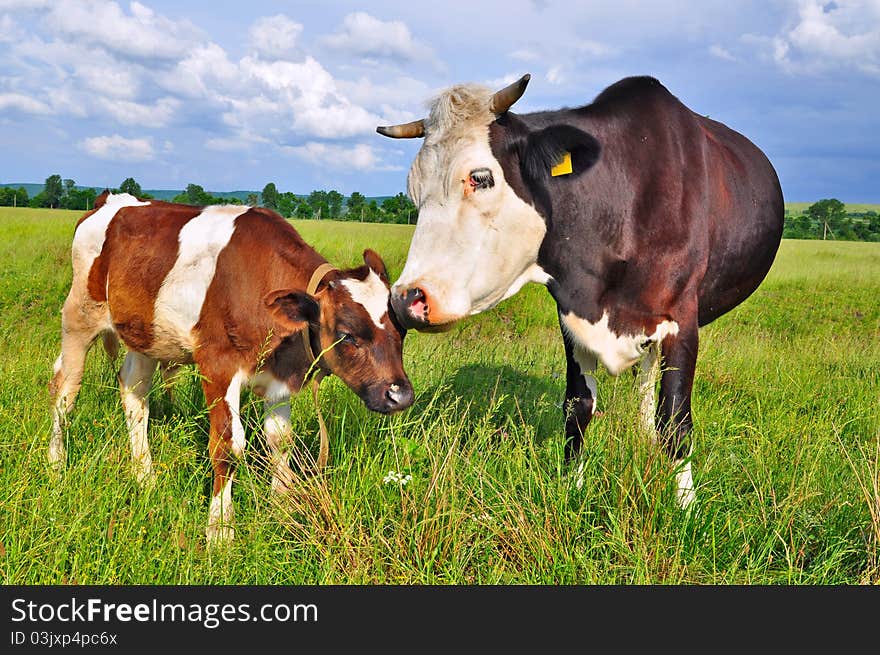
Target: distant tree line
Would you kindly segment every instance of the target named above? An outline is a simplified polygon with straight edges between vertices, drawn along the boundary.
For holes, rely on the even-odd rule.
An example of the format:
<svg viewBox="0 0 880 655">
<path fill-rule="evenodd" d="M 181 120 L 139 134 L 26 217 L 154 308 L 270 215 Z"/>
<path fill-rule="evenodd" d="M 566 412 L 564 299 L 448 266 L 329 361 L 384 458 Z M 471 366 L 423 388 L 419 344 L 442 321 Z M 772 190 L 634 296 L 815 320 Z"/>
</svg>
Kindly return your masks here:
<svg viewBox="0 0 880 655">
<path fill-rule="evenodd" d="M 276 185 L 271 182 L 266 184 L 260 194 L 249 193 L 244 204 L 252 206 L 262 206 L 276 211 L 286 218 L 392 223 L 415 223 L 417 215 L 416 208 L 405 194 L 399 193 L 378 203 L 375 199 L 368 201 L 364 195 L 356 191 L 347 198 L 335 190 L 316 190 L 305 196 L 298 195 L 288 191 L 279 193 Z M 174 197 L 173 202 L 204 206 L 214 204 L 242 204 L 240 199 L 233 197 L 217 197 L 209 194 L 199 185 L 189 184 L 184 192 Z"/>
<path fill-rule="evenodd" d="M 245 200 L 232 195 L 212 195 L 196 184 L 188 184 L 186 189 L 172 198 L 172 202 L 203 206 L 219 204 L 233 204 L 265 207 L 276 211 L 286 218 L 351 221 L 377 223 L 416 223 L 417 209 L 405 194 L 401 193 L 378 202 L 356 191 L 346 198 L 336 190 L 316 190 L 305 196 L 286 191 L 280 192 L 274 182 L 268 182 L 260 193 L 249 193 Z M 880 241 L 880 214 L 874 211 L 847 212 L 845 204 L 836 198 L 818 200 L 800 214 L 785 210 L 783 238 Z M 31 198 L 24 187 L 0 187 L 0 206 L 42 207 L 81 210 L 92 209 L 99 191 L 93 188 L 77 188 L 73 179 L 63 179 L 55 173 L 47 178 L 43 189 Z M 116 188 L 110 190 L 115 193 L 122 192 L 143 199 L 153 198 L 132 177 L 128 177 Z"/>
<path fill-rule="evenodd" d="M 806 239 L 823 239 L 873 241 L 880 241 L 880 215 L 875 211 L 859 212 L 847 212 L 844 202 L 832 198 L 819 200 L 808 207 L 803 213 L 795 214 L 785 211 L 783 238 Z"/>
<path fill-rule="evenodd" d="M 364 195 L 356 191 L 346 198 L 336 190 L 316 190 L 305 196 L 288 192 L 279 192 L 275 184 L 271 182 L 266 184 L 261 193 L 249 193 L 243 203 L 240 198 L 229 195 L 213 195 L 197 184 L 188 184 L 185 190 L 173 197 L 171 202 L 202 206 L 221 204 L 244 204 L 252 206 L 262 206 L 276 211 L 286 218 L 353 221 L 377 223 L 415 223 L 417 216 L 416 208 L 405 194 L 401 193 L 378 202 L 375 198 L 368 201 Z M 48 177 L 41 191 L 29 199 L 26 189 L 0 188 L 0 206 L 26 206 L 38 208 L 56 208 L 86 211 L 92 209 L 96 198 L 100 191 L 94 188 L 77 188 L 74 179 L 62 179 L 57 173 Z M 152 198 L 133 177 L 128 177 L 116 188 L 109 189 L 114 193 L 128 193 L 143 200 Z"/>
<path fill-rule="evenodd" d="M 54 174 L 46 179 L 43 189 L 34 196 L 29 198 L 26 189 L 20 187 L 16 190 L 8 187 L 0 188 L 0 206 L 25 206 L 35 208 L 55 208 L 88 211 L 93 208 L 98 192 L 95 188 L 77 188 L 74 179 L 62 179 L 60 175 Z M 150 194 L 143 192 L 140 186 L 134 179 L 129 177 L 121 183 L 119 189 L 112 189 L 113 192 L 125 192 L 146 199 L 153 198 Z"/>
<path fill-rule="evenodd" d="M 29 206 L 29 199 L 27 191 L 24 187 L 19 187 L 17 190 L 10 187 L 4 187 L 0 189 L 0 206 L 16 206 L 25 207 Z"/>
</svg>

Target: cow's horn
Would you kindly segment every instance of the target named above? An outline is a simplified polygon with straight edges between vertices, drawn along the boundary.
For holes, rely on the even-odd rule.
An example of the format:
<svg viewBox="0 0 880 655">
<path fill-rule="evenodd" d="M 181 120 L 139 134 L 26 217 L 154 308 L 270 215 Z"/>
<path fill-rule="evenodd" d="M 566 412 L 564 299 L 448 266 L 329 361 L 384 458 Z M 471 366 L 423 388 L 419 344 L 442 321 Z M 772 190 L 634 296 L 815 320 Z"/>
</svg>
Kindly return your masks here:
<svg viewBox="0 0 880 655">
<path fill-rule="evenodd" d="M 523 95 L 530 79 L 530 74 L 527 73 L 515 82 L 495 93 L 490 102 L 490 110 L 496 114 L 503 114 Z"/>
<path fill-rule="evenodd" d="M 424 120 L 420 119 L 409 123 L 391 126 L 380 126 L 375 129 L 378 133 L 391 138 L 414 138 L 423 137 L 425 133 L 424 124 Z"/>
</svg>

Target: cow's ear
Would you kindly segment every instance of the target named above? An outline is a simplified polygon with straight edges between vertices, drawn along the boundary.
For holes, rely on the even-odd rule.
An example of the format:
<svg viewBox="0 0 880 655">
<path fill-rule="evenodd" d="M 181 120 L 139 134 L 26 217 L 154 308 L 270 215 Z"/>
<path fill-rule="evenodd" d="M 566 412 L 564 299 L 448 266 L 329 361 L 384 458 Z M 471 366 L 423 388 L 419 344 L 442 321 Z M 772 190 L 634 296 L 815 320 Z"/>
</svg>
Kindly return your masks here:
<svg viewBox="0 0 880 655">
<path fill-rule="evenodd" d="M 371 249 L 366 249 L 363 254 L 363 258 L 366 265 L 377 274 L 382 281 L 387 285 L 390 284 L 385 264 L 380 255 Z"/>
<path fill-rule="evenodd" d="M 265 296 L 264 303 L 272 316 L 276 327 L 276 335 L 285 336 L 296 333 L 309 325 L 309 323 L 315 324 L 319 322 L 320 308 L 316 300 L 308 294 L 298 290 L 287 289 L 273 291 Z"/>
<path fill-rule="evenodd" d="M 577 177 L 591 168 L 599 159 L 601 147 L 598 141 L 590 134 L 570 125 L 558 124 L 530 133 L 527 139 L 521 162 L 525 179 L 537 181 L 552 177 L 567 178 Z"/>
</svg>

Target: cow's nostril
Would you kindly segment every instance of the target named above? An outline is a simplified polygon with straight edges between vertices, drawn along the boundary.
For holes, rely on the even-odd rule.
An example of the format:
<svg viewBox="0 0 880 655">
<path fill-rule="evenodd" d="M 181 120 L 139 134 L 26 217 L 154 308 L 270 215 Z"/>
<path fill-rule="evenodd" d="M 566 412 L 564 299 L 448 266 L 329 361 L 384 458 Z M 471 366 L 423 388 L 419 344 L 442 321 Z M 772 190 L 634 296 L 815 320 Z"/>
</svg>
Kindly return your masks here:
<svg viewBox="0 0 880 655">
<path fill-rule="evenodd" d="M 412 288 L 407 293 L 405 297 L 405 304 L 411 316 L 419 320 L 427 321 L 428 317 L 428 307 L 425 294 L 420 288 Z"/>
<path fill-rule="evenodd" d="M 429 320 L 429 311 L 426 294 L 423 290 L 417 287 L 394 289 L 391 296 L 391 305 L 398 319 L 404 327 L 416 327 L 427 324 Z"/>
</svg>

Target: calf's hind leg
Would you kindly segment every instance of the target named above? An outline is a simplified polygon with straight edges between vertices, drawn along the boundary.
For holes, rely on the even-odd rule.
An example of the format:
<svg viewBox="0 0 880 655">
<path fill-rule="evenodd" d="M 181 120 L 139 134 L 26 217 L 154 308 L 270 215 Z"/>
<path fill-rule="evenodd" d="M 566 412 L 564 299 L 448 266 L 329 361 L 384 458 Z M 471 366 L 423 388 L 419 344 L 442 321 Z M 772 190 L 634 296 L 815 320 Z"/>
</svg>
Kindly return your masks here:
<svg viewBox="0 0 880 655">
<path fill-rule="evenodd" d="M 96 338 L 104 328 L 102 319 L 106 311 L 104 304 L 90 302 L 78 303 L 72 300 L 75 292 L 71 291 L 62 311 L 62 327 L 61 352 L 54 364 L 54 374 L 49 384 L 49 388 L 53 411 L 53 426 L 47 456 L 50 467 L 56 472 L 60 472 L 66 465 L 66 450 L 64 440 L 64 428 L 67 417 L 72 409 L 81 386 L 87 352 Z"/>
<path fill-rule="evenodd" d="M 148 395 L 151 387 L 152 379 L 157 364 L 156 360 L 134 351 L 128 351 L 119 374 L 120 392 L 131 443 L 133 473 L 139 484 L 145 485 L 150 483 L 155 479 L 148 439 L 149 400 Z"/>
</svg>

